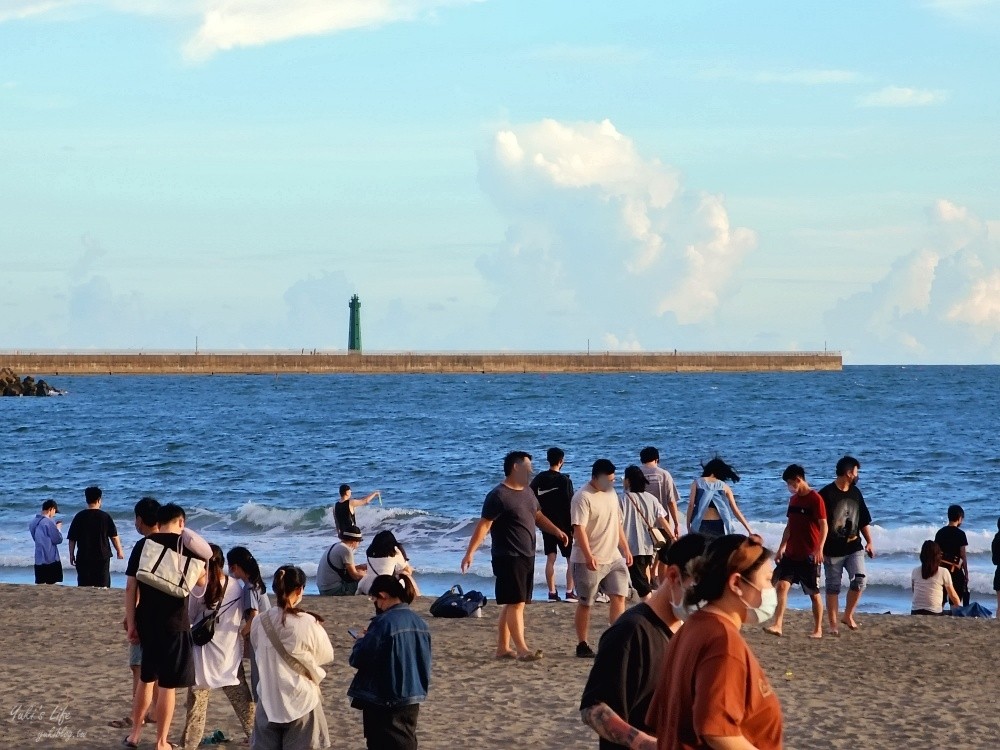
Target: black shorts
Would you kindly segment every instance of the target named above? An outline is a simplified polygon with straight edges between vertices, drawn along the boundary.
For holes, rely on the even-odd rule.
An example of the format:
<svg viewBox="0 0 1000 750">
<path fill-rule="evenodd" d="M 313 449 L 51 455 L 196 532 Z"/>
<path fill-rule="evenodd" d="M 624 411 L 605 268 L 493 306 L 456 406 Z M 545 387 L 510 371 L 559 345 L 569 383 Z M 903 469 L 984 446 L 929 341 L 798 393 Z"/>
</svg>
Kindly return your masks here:
<svg viewBox="0 0 1000 750">
<path fill-rule="evenodd" d="M 554 554 L 558 550 L 564 558 L 569 558 L 573 547 L 573 539 L 572 534 L 567 533 L 569 540 L 566 545 L 562 544 L 558 537 L 542 532 L 543 547 L 545 555 Z"/>
<path fill-rule="evenodd" d="M 498 605 L 524 603 L 530 601 L 532 596 L 535 557 L 515 556 L 499 556 L 492 559 L 492 568 L 496 579 L 495 588 L 495 600 Z"/>
<path fill-rule="evenodd" d="M 144 638 L 140 635 L 142 650 L 142 660 L 140 668 L 140 680 L 145 683 L 156 682 L 163 688 L 173 688 L 190 687 L 195 684 L 195 673 L 193 661 L 193 644 L 190 631 L 180 633 L 166 633 L 160 632 L 149 634 Z"/>
<path fill-rule="evenodd" d="M 110 571 L 110 559 L 94 561 L 82 562 L 77 558 L 76 567 L 79 587 L 97 587 L 110 588 L 111 584 Z"/>
<path fill-rule="evenodd" d="M 653 559 L 652 555 L 635 555 L 633 558 L 633 564 L 628 569 L 632 587 L 640 598 L 648 596 L 653 591 L 650 579 L 650 571 Z"/>
<path fill-rule="evenodd" d="M 776 565 L 773 576 L 773 582 L 788 581 L 793 585 L 797 584 L 801 585 L 803 592 L 811 596 L 819 593 L 819 564 L 808 560 L 792 560 L 785 557 Z"/>
<path fill-rule="evenodd" d="M 53 563 L 34 566 L 36 584 L 54 584 L 63 582 L 63 570 L 61 562 L 57 560 Z"/>
</svg>

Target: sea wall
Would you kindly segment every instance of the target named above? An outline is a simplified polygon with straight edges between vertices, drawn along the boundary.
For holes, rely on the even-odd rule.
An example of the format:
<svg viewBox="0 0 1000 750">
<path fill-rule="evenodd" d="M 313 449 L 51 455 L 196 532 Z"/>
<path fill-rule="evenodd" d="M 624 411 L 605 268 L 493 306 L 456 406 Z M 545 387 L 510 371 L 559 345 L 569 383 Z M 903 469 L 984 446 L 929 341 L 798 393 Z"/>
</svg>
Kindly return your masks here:
<svg viewBox="0 0 1000 750">
<path fill-rule="evenodd" d="M 217 353 L 0 353 L 0 366 L 27 373 L 51 375 L 166 374 L 260 374 L 291 373 L 329 374 L 338 373 L 385 374 L 397 373 L 430 374 L 455 373 L 577 373 L 835 371 L 843 369 L 840 352 L 773 352 L 713 353 L 658 352 L 628 353 L 402 353 Z"/>
</svg>

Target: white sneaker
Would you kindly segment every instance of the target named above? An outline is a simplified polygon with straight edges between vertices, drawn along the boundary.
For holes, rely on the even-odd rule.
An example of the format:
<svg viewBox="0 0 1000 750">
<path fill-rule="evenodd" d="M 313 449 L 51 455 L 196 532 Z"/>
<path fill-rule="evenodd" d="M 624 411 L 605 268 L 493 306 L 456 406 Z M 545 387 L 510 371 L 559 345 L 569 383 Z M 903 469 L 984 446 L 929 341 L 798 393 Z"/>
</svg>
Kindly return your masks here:
<svg viewBox="0 0 1000 750">
<path fill-rule="evenodd" d="M 595 603 L 609 603 L 610 599 L 607 595 L 600 591 L 595 597 Z"/>
</svg>

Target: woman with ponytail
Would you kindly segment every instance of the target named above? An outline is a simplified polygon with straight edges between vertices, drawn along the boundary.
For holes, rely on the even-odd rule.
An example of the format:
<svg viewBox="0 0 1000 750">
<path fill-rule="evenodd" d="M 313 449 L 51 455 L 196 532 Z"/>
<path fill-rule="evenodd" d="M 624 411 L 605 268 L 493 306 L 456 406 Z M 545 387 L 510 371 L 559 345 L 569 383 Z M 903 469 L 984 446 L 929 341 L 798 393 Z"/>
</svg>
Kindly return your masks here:
<svg viewBox="0 0 1000 750">
<path fill-rule="evenodd" d="M 242 598 L 240 607 L 243 615 L 243 624 L 239 632 L 244 639 L 244 656 L 250 659 L 250 690 L 254 704 L 258 701 L 257 685 L 258 679 L 258 672 L 256 660 L 249 642 L 249 634 L 253 619 L 261 612 L 267 611 L 270 607 L 266 586 L 261 576 L 258 562 L 246 547 L 239 546 L 231 548 L 226 557 L 230 575 L 240 581 L 242 589 Z M 241 681 L 245 681 L 245 672 L 240 672 Z"/>
<path fill-rule="evenodd" d="M 730 533 L 713 541 L 703 556 L 689 564 L 693 582 L 685 597 L 687 605 L 702 605 L 671 640 L 664 658 L 664 668 L 646 720 L 654 730 L 658 750 L 779 750 L 782 746 L 782 716 L 780 704 L 757 660 L 739 632 L 743 622 L 762 623 L 772 617 L 778 600 L 771 579 L 773 568 L 772 553 L 755 538 Z"/>
<path fill-rule="evenodd" d="M 350 665 L 358 670 L 348 690 L 354 708 L 362 710 L 364 731 L 368 750 L 417 750 L 416 729 L 420 703 L 426 699 L 431 671 L 431 637 L 426 623 L 408 607 L 417 593 L 409 576 L 379 575 L 372 583 L 368 593 L 378 613 L 372 620 L 367 631 L 355 642 L 349 661 Z"/>
<path fill-rule="evenodd" d="M 250 636 L 259 671 L 258 702 L 253 740 L 254 750 L 280 750 L 285 747 L 300 750 L 330 747 L 329 733 L 322 705 L 322 697 L 319 685 L 327 674 L 321 666 L 333 662 L 334 652 L 329 637 L 322 625 L 323 618 L 300 608 L 307 577 L 300 568 L 285 564 L 275 572 L 272 585 L 277 605 L 261 612 L 252 622 Z"/>
<path fill-rule="evenodd" d="M 210 690 L 221 688 L 229 700 L 249 740 L 254 722 L 254 707 L 250 693 L 242 674 L 243 640 L 240 636 L 242 591 L 236 579 L 225 574 L 223 552 L 219 546 L 211 544 L 212 554 L 208 562 L 206 585 L 194 587 L 188 601 L 189 620 L 195 624 L 217 610 L 214 634 L 208 643 L 193 646 L 193 659 L 195 671 L 195 686 L 188 689 L 186 717 L 183 734 L 183 750 L 196 750 L 204 736 Z"/>
</svg>

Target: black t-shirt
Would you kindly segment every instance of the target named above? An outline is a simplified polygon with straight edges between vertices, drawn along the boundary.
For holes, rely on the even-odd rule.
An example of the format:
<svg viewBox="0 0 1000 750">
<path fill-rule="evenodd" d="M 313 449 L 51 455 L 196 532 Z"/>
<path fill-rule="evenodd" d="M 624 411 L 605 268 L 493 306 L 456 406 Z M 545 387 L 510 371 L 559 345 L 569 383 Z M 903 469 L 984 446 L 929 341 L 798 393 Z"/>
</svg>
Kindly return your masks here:
<svg viewBox="0 0 1000 750">
<path fill-rule="evenodd" d="M 98 508 L 88 508 L 77 513 L 72 520 L 67 537 L 69 541 L 73 541 L 76 545 L 75 557 L 78 561 L 86 563 L 107 560 L 111 558 L 111 546 L 109 540 L 119 535 L 111 515 Z"/>
<path fill-rule="evenodd" d="M 514 490 L 501 483 L 488 493 L 484 501 L 481 517 L 493 521 L 490 531 L 492 543 L 491 550 L 493 557 L 514 556 L 534 557 L 536 550 L 535 517 L 540 508 L 538 501 L 531 489 L 527 487 L 520 490 Z"/>
<path fill-rule="evenodd" d="M 187 597 L 181 598 L 172 596 L 140 581 L 138 583 L 139 599 L 136 611 L 136 625 L 141 639 L 145 640 L 159 633 L 182 633 L 190 629 L 190 624 L 187 607 Z M 135 577 L 138 571 L 142 550 L 148 538 L 168 548 L 176 550 L 181 536 L 175 533 L 154 533 L 136 543 L 129 557 L 126 572 L 126 576 Z M 182 554 L 191 557 L 198 557 L 185 547 L 181 547 Z"/>
<path fill-rule="evenodd" d="M 864 543 L 859 531 L 873 522 L 861 492 L 854 484 L 846 491 L 840 490 L 835 483 L 830 483 L 819 491 L 826 507 L 829 530 L 823 552 L 828 557 L 843 557 L 864 549 Z"/>
<path fill-rule="evenodd" d="M 580 706 L 581 710 L 603 702 L 630 724 L 643 731 L 652 734 L 653 730 L 644 721 L 661 673 L 661 668 L 672 632 L 647 603 L 641 603 L 626 611 L 601 637 L 596 657 L 585 687 Z M 625 747 L 601 738 L 599 746 L 602 750 L 618 750 Z"/>
<path fill-rule="evenodd" d="M 961 549 L 968 545 L 967 535 L 961 528 L 949 525 L 941 528 L 937 532 L 934 540 L 941 548 L 944 559 L 953 562 L 958 562 L 961 557 Z"/>
<path fill-rule="evenodd" d="M 569 476 L 560 472 L 552 470 L 545 470 L 534 477 L 530 486 L 538 499 L 542 512 L 550 521 L 567 534 L 571 534 L 570 511 L 570 503 L 574 493 L 573 485 Z"/>
<path fill-rule="evenodd" d="M 355 515 L 351 507 L 351 500 L 339 501 L 335 504 L 334 509 L 335 523 L 338 533 L 346 528 L 357 527 Z"/>
</svg>

